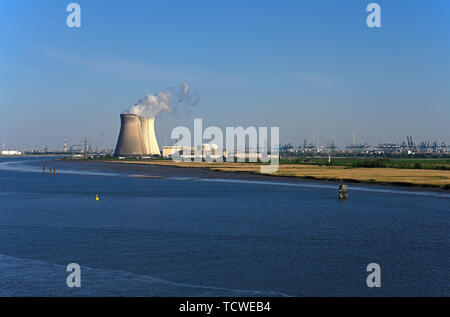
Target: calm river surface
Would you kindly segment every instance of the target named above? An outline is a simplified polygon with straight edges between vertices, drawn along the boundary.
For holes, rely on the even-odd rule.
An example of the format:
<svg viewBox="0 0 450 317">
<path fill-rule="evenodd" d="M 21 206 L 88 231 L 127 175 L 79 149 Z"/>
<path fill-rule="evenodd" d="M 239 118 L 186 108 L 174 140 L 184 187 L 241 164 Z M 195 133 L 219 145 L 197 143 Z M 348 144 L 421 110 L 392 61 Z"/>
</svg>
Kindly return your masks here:
<svg viewBox="0 0 450 317">
<path fill-rule="evenodd" d="M 337 186 L 331 183 L 292 181 L 274 178 L 238 177 L 227 174 L 153 166 L 131 168 L 111 164 L 56 162 L 49 158 L 0 158 L 0 296 L 432 296 L 450 296 L 450 194 L 389 187 L 349 185 L 349 201 L 338 201 Z M 81 267 L 81 288 L 67 288 L 66 283 L 66 265 L 77 262 Z M 381 266 L 381 288 L 368 288 L 366 266 L 373 261 Z M 56 175 L 42 174 L 42 164 L 56 168 Z"/>
</svg>

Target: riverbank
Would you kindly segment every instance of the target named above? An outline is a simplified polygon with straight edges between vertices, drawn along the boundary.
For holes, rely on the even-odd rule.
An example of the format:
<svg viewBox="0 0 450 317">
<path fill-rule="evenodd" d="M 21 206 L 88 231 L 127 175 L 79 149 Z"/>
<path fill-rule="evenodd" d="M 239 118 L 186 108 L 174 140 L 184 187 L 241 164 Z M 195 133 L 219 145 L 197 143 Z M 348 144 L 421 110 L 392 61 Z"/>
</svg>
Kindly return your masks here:
<svg viewBox="0 0 450 317">
<path fill-rule="evenodd" d="M 201 162 L 177 162 L 165 160 L 145 161 L 104 161 L 108 163 L 123 164 L 168 166 L 172 167 L 189 168 L 197 168 L 220 172 L 258 174 L 270 176 L 285 177 L 331 181 L 338 181 L 342 180 L 346 182 L 369 183 L 401 186 L 438 188 L 446 190 L 450 190 L 450 171 L 444 170 L 401 169 L 391 168 L 351 168 L 339 166 L 325 166 L 294 164 L 281 164 L 278 171 L 272 174 L 262 173 L 260 170 L 261 164 L 251 163 L 231 163 Z"/>
</svg>

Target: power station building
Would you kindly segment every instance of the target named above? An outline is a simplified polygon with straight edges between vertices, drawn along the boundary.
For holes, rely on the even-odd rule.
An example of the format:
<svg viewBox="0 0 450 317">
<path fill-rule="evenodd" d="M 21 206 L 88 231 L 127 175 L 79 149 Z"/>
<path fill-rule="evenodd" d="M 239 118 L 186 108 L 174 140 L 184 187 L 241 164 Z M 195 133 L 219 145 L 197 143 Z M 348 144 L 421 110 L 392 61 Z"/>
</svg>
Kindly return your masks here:
<svg viewBox="0 0 450 317">
<path fill-rule="evenodd" d="M 120 114 L 121 122 L 121 127 L 115 151 L 114 156 L 118 157 L 141 156 L 147 156 L 160 155 L 160 152 L 155 133 L 154 124 L 154 118 L 146 118 L 131 114 Z"/>
</svg>

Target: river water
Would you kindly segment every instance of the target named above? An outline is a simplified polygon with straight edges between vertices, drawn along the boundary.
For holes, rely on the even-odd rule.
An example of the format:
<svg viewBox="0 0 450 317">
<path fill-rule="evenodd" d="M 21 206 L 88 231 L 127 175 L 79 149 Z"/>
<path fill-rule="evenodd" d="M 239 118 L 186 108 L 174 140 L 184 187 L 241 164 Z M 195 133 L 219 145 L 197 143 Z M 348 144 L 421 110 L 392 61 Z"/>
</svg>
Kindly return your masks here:
<svg viewBox="0 0 450 317">
<path fill-rule="evenodd" d="M 0 296 L 450 296 L 450 194 L 379 186 L 349 186 L 349 201 L 338 201 L 336 185 L 329 183 L 236 178 L 216 173 L 211 178 L 207 172 L 185 171 L 174 168 L 140 167 L 139 171 L 110 164 L 55 162 L 49 158 L 1 158 L 0 163 Z M 66 265 L 77 262 L 81 267 L 81 288 L 66 287 Z M 368 288 L 366 267 L 369 263 L 378 263 L 381 268 L 381 288 Z M 57 167 L 56 175 L 42 174 L 42 164 Z"/>
</svg>

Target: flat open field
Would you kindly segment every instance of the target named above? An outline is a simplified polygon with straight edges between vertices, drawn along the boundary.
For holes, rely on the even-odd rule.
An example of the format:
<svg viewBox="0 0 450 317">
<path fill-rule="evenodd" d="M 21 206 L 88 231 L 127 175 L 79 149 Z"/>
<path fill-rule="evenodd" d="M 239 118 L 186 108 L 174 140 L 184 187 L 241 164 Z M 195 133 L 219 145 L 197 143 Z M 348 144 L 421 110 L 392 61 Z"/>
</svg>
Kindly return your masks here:
<svg viewBox="0 0 450 317">
<path fill-rule="evenodd" d="M 424 169 L 435 169 L 450 170 L 450 158 L 417 158 L 413 157 L 409 158 L 394 158 L 354 157 L 333 157 L 331 164 L 328 162 L 328 158 L 321 157 L 323 158 L 280 158 L 280 164 L 304 164 L 315 165 L 338 166 L 349 167 L 388 168 Z"/>
<path fill-rule="evenodd" d="M 324 180 L 339 180 L 369 183 L 377 183 L 398 185 L 423 186 L 440 187 L 446 189 L 450 189 L 450 170 L 441 170 L 382 168 L 351 168 L 343 166 L 325 166 L 294 164 L 281 164 L 277 173 L 267 175 L 306 178 Z M 242 172 L 262 174 L 260 171 L 261 164 L 249 163 L 182 162 L 178 163 L 173 161 L 128 161 L 106 161 L 109 162 L 127 164 L 140 164 L 170 166 L 196 168 L 203 168 L 216 171 L 231 172 Z"/>
</svg>

